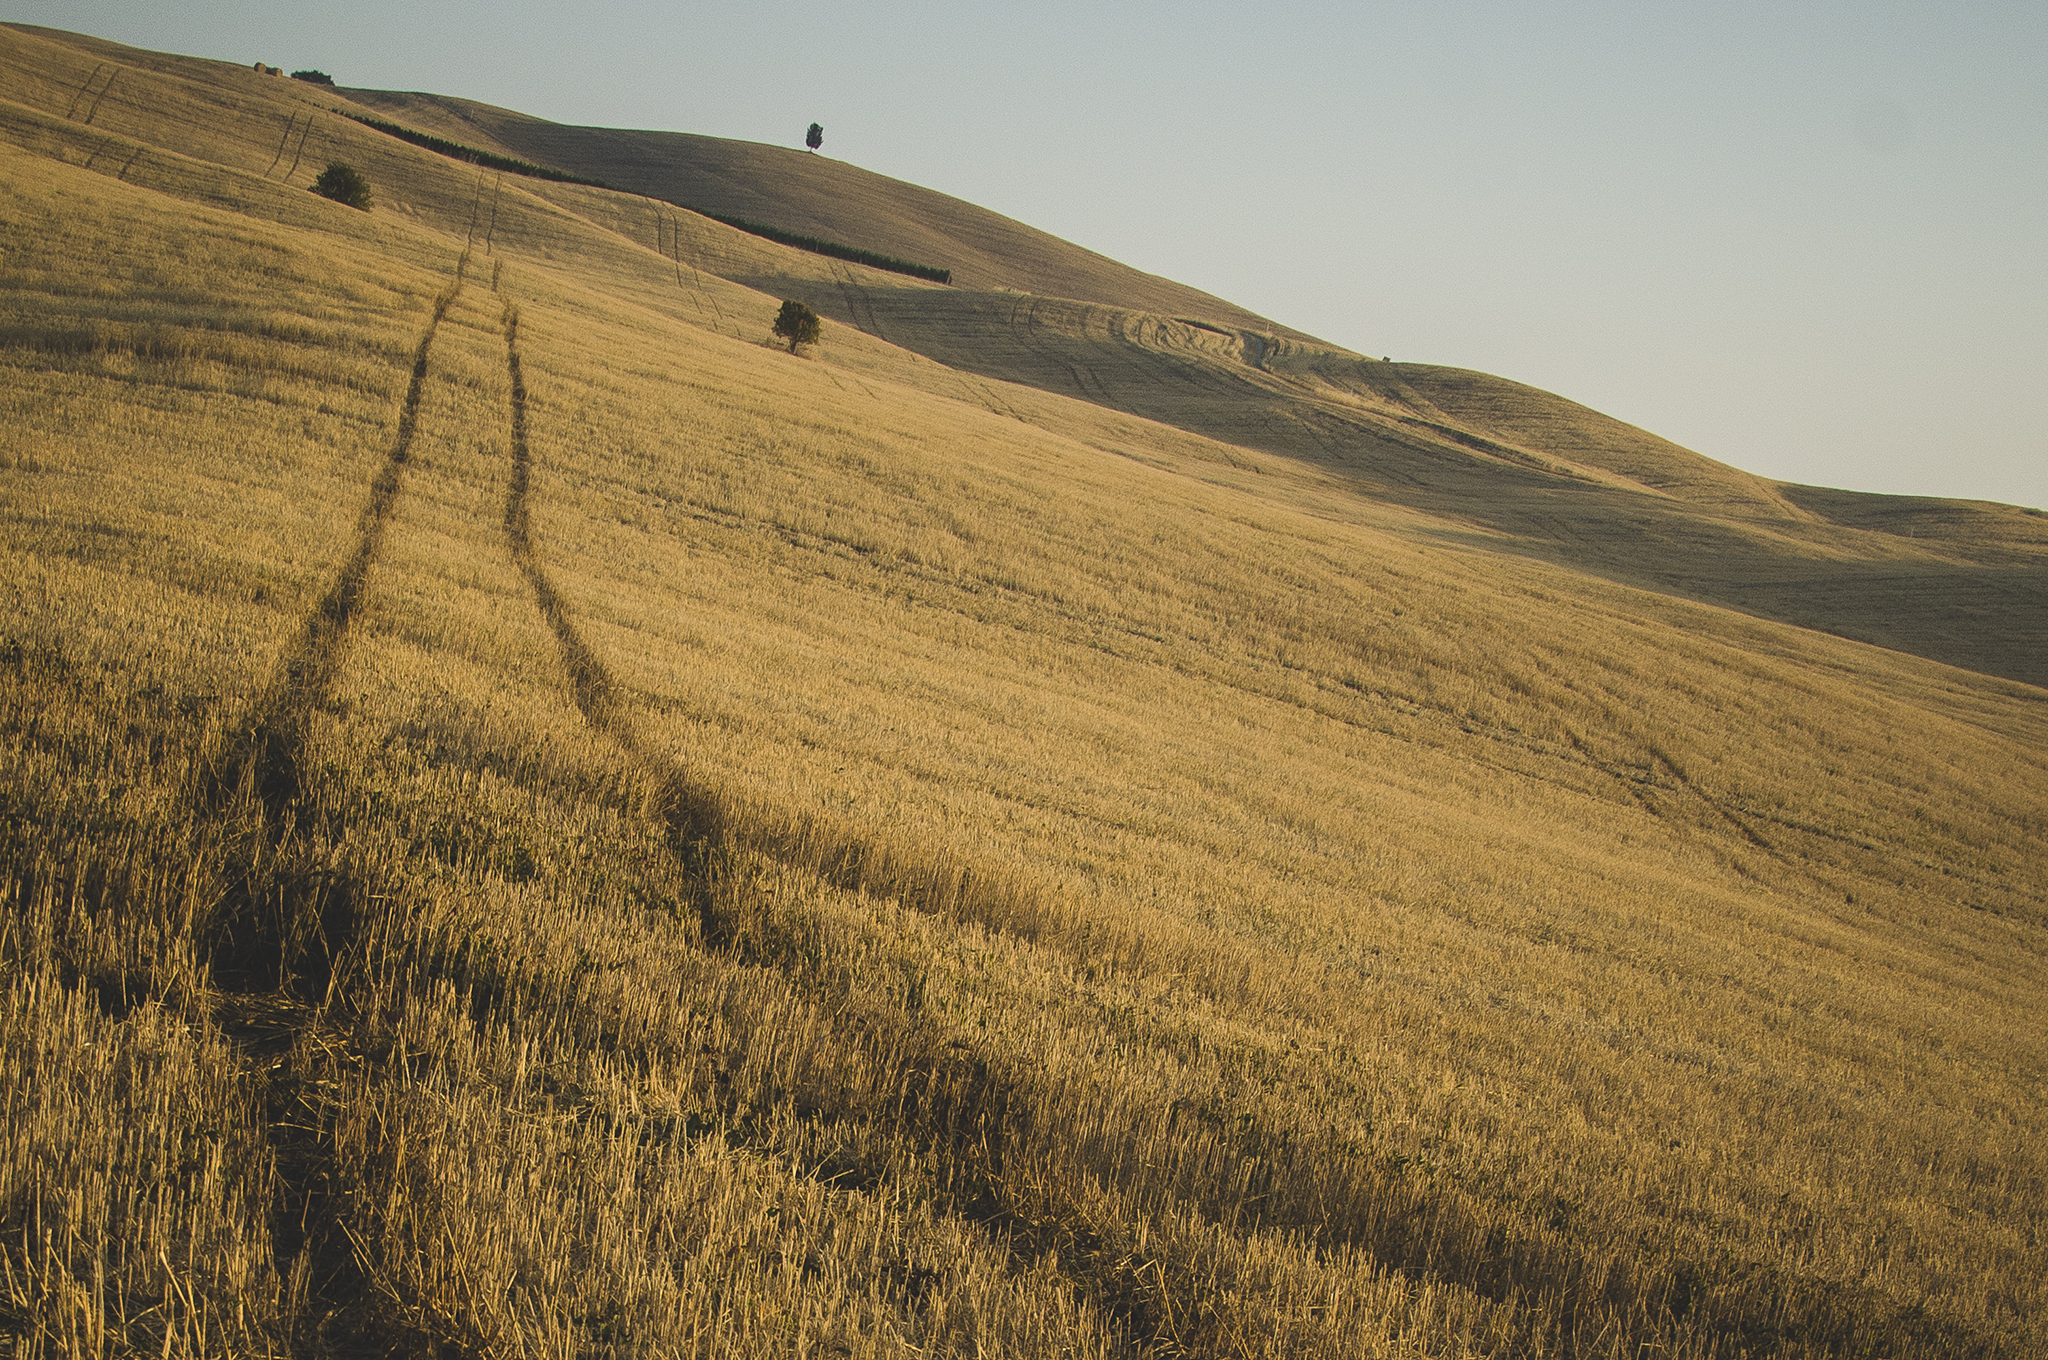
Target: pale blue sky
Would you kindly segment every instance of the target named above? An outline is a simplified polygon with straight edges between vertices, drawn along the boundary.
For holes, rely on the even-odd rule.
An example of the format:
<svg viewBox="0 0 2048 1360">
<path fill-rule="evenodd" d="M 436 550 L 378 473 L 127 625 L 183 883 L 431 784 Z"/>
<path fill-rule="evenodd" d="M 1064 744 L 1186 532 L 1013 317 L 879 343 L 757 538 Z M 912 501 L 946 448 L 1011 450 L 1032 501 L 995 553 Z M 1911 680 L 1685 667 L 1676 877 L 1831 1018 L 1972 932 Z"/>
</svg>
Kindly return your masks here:
<svg viewBox="0 0 2048 1360">
<path fill-rule="evenodd" d="M 256 3 L 251 0 L 0 0 L 0 16 L 188 54 L 329 70 L 341 83 L 460 94 L 562 121 L 672 129 L 795 145 L 813 119 L 826 126 L 825 154 L 962 197 L 1366 353 L 1478 368 L 1552 389 L 1744 468 L 1787 481 L 2048 504 L 2048 7 L 2039 0 L 1849 3 L 1140 3 L 1134 4 L 746 3 Z"/>
</svg>

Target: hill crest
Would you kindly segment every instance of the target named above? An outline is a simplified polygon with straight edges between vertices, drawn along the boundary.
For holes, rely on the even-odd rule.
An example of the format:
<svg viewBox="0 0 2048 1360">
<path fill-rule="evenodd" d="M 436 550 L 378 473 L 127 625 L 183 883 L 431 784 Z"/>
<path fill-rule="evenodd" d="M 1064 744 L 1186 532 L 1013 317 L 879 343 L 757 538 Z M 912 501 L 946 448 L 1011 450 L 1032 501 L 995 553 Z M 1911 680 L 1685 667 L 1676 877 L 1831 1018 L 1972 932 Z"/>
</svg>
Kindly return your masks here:
<svg viewBox="0 0 2048 1360">
<path fill-rule="evenodd" d="M 827 237 L 954 269 L 952 290 L 904 289 L 896 279 L 775 267 L 725 271 L 748 288 L 801 299 L 827 317 L 955 368 L 1076 398 L 1345 475 L 1360 492 L 1479 529 L 1500 545 L 1629 582 L 1778 618 L 2038 685 L 2048 685 L 2048 519 L 1989 503 L 1935 515 L 1918 499 L 1789 486 L 1739 470 L 1541 389 L 1469 370 L 1369 360 L 1169 280 L 1158 279 L 956 199 L 793 149 L 683 134 L 573 127 L 446 96 L 349 89 L 350 99 L 431 130 L 661 198 Z"/>
<path fill-rule="evenodd" d="M 955 287 L 1072 298 L 1309 339 L 1279 324 L 1186 285 L 1141 271 L 973 204 L 831 158 L 784 147 L 683 133 L 564 125 L 478 102 L 432 94 L 347 88 L 339 92 L 360 104 L 433 133 L 576 172 L 632 192 L 849 244 L 951 270 Z"/>
</svg>

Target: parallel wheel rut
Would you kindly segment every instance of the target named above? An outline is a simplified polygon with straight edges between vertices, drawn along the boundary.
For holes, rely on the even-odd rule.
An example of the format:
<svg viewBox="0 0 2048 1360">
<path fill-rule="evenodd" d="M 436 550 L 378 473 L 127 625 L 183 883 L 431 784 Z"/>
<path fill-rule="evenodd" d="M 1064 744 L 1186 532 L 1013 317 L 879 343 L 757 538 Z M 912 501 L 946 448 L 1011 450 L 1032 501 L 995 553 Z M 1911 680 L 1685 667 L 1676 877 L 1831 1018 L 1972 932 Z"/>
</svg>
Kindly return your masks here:
<svg viewBox="0 0 2048 1360">
<path fill-rule="evenodd" d="M 355 941 L 366 906 L 355 883 L 332 874 L 295 867 L 294 833 L 312 781 L 305 748 L 310 718 L 328 699 L 349 649 L 351 628 L 403 488 L 438 328 L 461 293 L 466 255 L 452 284 L 438 296 L 416 345 L 392 447 L 373 478 L 351 547 L 330 585 L 307 616 L 240 742 L 211 761 L 212 774 L 196 801 L 226 829 L 236 803 L 246 799 L 261 815 L 261 842 L 249 846 L 222 925 L 209 945 L 216 1025 L 243 1057 L 268 1131 L 277 1173 L 270 1228 L 277 1273 L 285 1287 L 293 1355 L 419 1352 L 435 1346 L 373 1290 L 357 1251 L 352 1194 L 337 1157 L 331 1098 L 319 1096 L 338 1074 L 363 1065 L 346 1037 L 347 996 L 336 996 L 340 967 Z"/>
</svg>

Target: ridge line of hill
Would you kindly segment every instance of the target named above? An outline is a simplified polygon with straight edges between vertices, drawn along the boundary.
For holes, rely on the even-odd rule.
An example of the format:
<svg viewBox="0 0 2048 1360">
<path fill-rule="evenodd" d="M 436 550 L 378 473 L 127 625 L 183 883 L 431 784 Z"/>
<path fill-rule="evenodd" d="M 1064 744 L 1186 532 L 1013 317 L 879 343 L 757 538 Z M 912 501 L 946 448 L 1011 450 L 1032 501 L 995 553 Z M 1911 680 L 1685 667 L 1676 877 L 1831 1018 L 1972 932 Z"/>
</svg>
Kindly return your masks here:
<svg viewBox="0 0 2048 1360">
<path fill-rule="evenodd" d="M 1116 303 L 1304 340 L 1314 339 L 1203 292 L 1145 273 L 974 205 L 839 162 L 778 147 L 684 134 L 573 127 L 450 96 L 345 87 L 337 92 L 368 109 L 406 112 L 416 127 L 588 175 L 626 192 L 641 193 L 716 216 L 777 223 L 784 230 L 828 239 L 862 240 L 866 247 L 906 260 L 945 259 L 957 288 L 997 288 Z M 760 170 L 771 163 L 780 174 L 818 180 L 818 194 L 779 192 Z M 878 216 L 860 217 L 867 202 L 883 205 Z M 867 231 L 845 230 L 849 222 L 865 222 Z M 919 223 L 925 217 L 942 224 L 937 230 Z"/>
<path fill-rule="evenodd" d="M 631 192 L 603 182 L 544 165 L 475 148 L 368 115 L 336 110 L 344 117 L 449 158 L 522 176 L 619 192 Z M 774 242 L 813 253 L 944 284 L 952 279 L 949 270 L 896 258 L 845 243 L 820 239 L 769 225 L 700 210 L 687 203 L 673 203 L 678 207 Z"/>
</svg>

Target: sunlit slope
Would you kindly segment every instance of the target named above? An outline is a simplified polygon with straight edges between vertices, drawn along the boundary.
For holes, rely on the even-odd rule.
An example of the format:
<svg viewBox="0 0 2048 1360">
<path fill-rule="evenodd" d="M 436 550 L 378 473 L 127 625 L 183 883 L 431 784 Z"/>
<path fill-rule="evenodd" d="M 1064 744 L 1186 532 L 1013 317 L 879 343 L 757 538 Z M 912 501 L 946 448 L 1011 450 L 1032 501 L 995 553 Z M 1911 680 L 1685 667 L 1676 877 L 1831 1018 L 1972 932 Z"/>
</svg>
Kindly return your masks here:
<svg viewBox="0 0 2048 1360">
<path fill-rule="evenodd" d="M 1862 640 L 2041 685 L 2048 682 L 2048 517 L 2035 510 L 1993 503 L 1870 494 L 1769 482 L 1712 462 L 1648 433 L 1538 389 L 1463 370 L 1402 366 L 1407 385 L 1466 429 L 1533 448 L 1561 450 L 1697 504 L 1746 520 L 1778 520 L 1794 546 L 1774 552 L 1668 553 L 1668 534 L 1645 516 L 1616 516 L 1615 533 L 1597 521 L 1574 528 L 1583 539 L 1609 539 L 1605 546 L 1581 541 L 1570 558 L 1609 572 Z"/>
<path fill-rule="evenodd" d="M 313 1034 L 354 1061 L 335 1146 L 375 1290 L 495 1343 L 630 1303 L 651 1329 L 700 1290 L 750 1290 L 822 1341 L 867 1297 L 916 1345 L 968 1351 L 926 1297 L 941 1287 L 1029 1355 L 1081 1336 L 1116 1352 L 1355 1354 L 1376 1343 L 1432 1354 L 1605 1353 L 1620 1335 L 1784 1351 L 1782 1311 L 1831 1345 L 1881 1335 L 1895 1354 L 2023 1353 L 2033 1340 L 2039 1050 L 2042 720 L 2024 691 L 1737 617 L 1265 506 L 1178 469 L 731 341 L 513 256 L 496 292 L 473 275 L 434 337 L 410 461 L 340 669 L 308 718 L 305 819 L 318 872 L 406 904 L 414 919 L 377 926 L 392 958 L 492 960 L 379 987 L 421 1070 L 374 1057 L 376 1017 Z M 410 337 L 453 265 L 448 237 L 354 235 L 355 217 L 278 226 L 59 164 L 8 160 L 17 336 L 88 331 L 115 301 L 190 348 L 11 346 L 20 402 L 7 447 L 14 637 L 217 737 L 247 721 L 319 596 L 393 431 Z M 932 916 L 820 892 L 770 856 L 737 878 L 768 922 L 741 969 L 702 976 L 686 930 L 640 913 L 627 861 L 666 853 L 632 828 L 634 749 L 685 764 L 770 846 L 820 841 L 973 868 L 1003 896 L 963 896 Z M 869 1050 L 815 1048 L 831 1030 L 906 1043 L 874 1003 L 915 1009 L 919 1063 L 962 1052 L 1010 1082 L 1003 1155 L 974 1183 L 1028 1229 L 889 1177 L 967 1174 L 864 1151 L 855 1130 Z M 588 710 L 508 547 L 503 302 L 519 304 L 535 545 L 618 705 Z M 726 1160 L 656 1174 L 616 1151 L 686 1118 L 733 1130 Z M 302 380 L 203 348 L 214 334 L 267 336 L 317 362 Z M 721 1209 L 700 1221 L 582 1216 L 589 1199 L 658 1206 L 674 1193 Z M 34 741 L 27 808 L 93 773 Z M 76 1027 L 80 1054 L 145 1041 L 148 1008 Z M 240 1259 L 261 1285 L 268 1252 L 190 1256 L 189 1291 Z M 788 1340 L 735 1319 L 711 1330 L 728 1354 Z M 875 1242 L 934 1241 L 921 1288 Z M 118 807 L 180 808 L 126 765 Z M 1107 1242 L 1145 1262 L 1142 1293 L 1089 1253 Z M 448 994 L 534 996 L 474 1023 Z M 832 1122 L 775 1124 L 792 1081 Z M 660 1286 L 647 1252 L 721 1264 Z M 1580 1283 L 1589 1272 L 1646 1312 L 1630 1322 Z M 1235 1239 L 1202 1222 L 1233 1212 L 1278 1234 Z M 229 1091 L 207 1126 L 253 1138 Z M 1004 1230 L 1037 1271 L 1006 1287 Z M 120 285 L 79 301 L 76 259 Z M 770 1252 L 817 1257 L 818 1271 L 774 1274 Z M 311 1312 L 361 1305 L 330 1279 Z M 260 591 L 250 576 L 275 553 L 292 568 Z M 455 1256 L 415 1248 L 453 1235 L 479 1245 Z"/>
<path fill-rule="evenodd" d="M 1079 298 L 1290 335 L 1297 333 L 1202 291 L 1141 271 L 975 205 L 833 159 L 789 148 L 681 133 L 576 127 L 470 101 L 428 94 L 346 89 L 345 96 L 392 119 L 466 144 L 487 147 L 658 198 L 848 244 L 951 271 L 955 286 Z"/>
<path fill-rule="evenodd" d="M 1017 383 L 1162 422 L 1232 447 L 1290 459 L 1380 505 L 1407 505 L 1510 550 L 2034 684 L 2048 682 L 2048 520 L 1991 504 L 1936 514 L 1905 498 L 1862 498 L 1853 513 L 1826 514 L 1840 494 L 1781 487 L 1534 388 L 1468 371 L 1366 360 L 1234 313 L 1143 292 L 1155 281 L 1033 232 L 1030 244 L 988 235 L 1045 268 L 999 281 L 1051 295 L 975 290 L 971 270 L 951 290 L 775 246 L 651 199 L 506 177 L 462 176 L 327 111 L 348 106 L 338 93 L 227 70 L 224 96 L 202 80 L 152 125 L 198 133 L 208 155 L 285 179 L 308 179 L 324 153 L 368 161 L 395 209 L 496 245 L 501 233 L 560 258 L 603 256 L 618 282 L 735 336 L 758 337 L 757 303 L 719 288 L 723 278 L 775 297 L 801 297 L 826 316 L 888 343 L 877 350 L 834 332 L 842 362 L 999 407 L 1017 398 L 967 391 L 955 377 L 906 367 L 907 350 L 963 373 Z M 568 128 L 437 96 L 346 92 L 435 133 L 596 173 L 604 167 L 574 157 L 611 155 L 685 176 L 716 161 L 720 182 L 836 214 L 828 224 L 726 205 L 779 223 L 916 255 L 887 231 L 908 212 L 950 232 L 965 205 L 799 152 L 698 138 Z M 16 87 L 53 116 L 70 108 L 113 132 L 156 116 L 148 73 L 177 79 L 208 64 L 149 55 L 108 85 L 116 46 L 49 35 Z M 671 182 L 648 191 L 690 202 Z"/>
<path fill-rule="evenodd" d="M 754 288 L 801 297 L 821 313 L 961 370 L 1038 387 L 1315 468 L 1342 480 L 1361 498 L 1413 508 L 1498 550 L 1534 554 L 1562 564 L 2036 684 L 2048 682 L 2048 518 L 2016 507 L 1873 497 L 1786 486 L 1731 468 L 1550 393 L 1470 371 L 1377 361 L 1252 330 L 1223 335 L 1169 317 L 1073 300 L 954 289 L 901 289 L 884 277 L 862 280 L 733 275 Z"/>
<path fill-rule="evenodd" d="M 493 221 L 474 172 L 325 117 L 315 125 L 383 194 L 371 215 L 329 205 L 265 166 L 299 90 L 195 62 L 174 80 L 136 64 L 92 114 L 51 91 L 0 107 L 0 612 L 0 871 L 8 893 L 0 1189 L 5 1325 L 72 1351 L 847 1354 L 2032 1356 L 2044 1350 L 2043 955 L 2048 949 L 2048 722 L 2040 691 L 1599 578 L 1516 552 L 1500 530 L 1391 505 L 1371 461 L 1275 455 L 1124 412 L 951 368 L 841 325 L 802 360 L 761 342 L 774 298 L 685 266 L 694 242 L 854 299 L 866 280 L 591 191 L 503 188 Z M 1130 346 L 1220 414 L 1227 379 L 1369 432 L 1421 487 L 1434 459 L 1646 503 L 1683 500 L 1616 455 L 1564 463 L 1416 381 L 1377 395 L 1155 320 Z M 1861 501 L 1792 491 L 1794 515 L 1729 474 L 1710 525 L 1854 524 Z M 1108 320 L 992 326 L 1080 356 Z"/>
<path fill-rule="evenodd" d="M 780 269 L 830 274 L 825 263 L 649 200 L 477 173 L 352 122 L 331 110 L 342 102 L 330 90 L 199 59 L 165 57 L 69 34 L 0 25 L 0 95 L 24 145 L 69 155 L 67 139 L 87 138 L 74 160 L 131 182 L 152 182 L 198 200 L 221 195 L 240 208 L 252 193 L 276 203 L 272 215 L 346 214 L 304 192 L 329 159 L 346 159 L 373 184 L 379 222 L 405 221 L 457 234 L 485 253 L 504 243 L 547 256 L 571 256 L 659 306 L 679 307 L 702 324 L 753 339 L 765 335 L 765 324 L 730 313 L 763 302 L 699 266 L 738 272 L 767 269 L 781 255 Z"/>
<path fill-rule="evenodd" d="M 737 272 L 720 259 L 706 266 L 955 367 L 1125 410 L 1238 445 L 1355 471 L 1366 493 L 1486 527 L 1554 560 L 2031 683 L 2048 683 L 2048 525 L 2014 508 L 1985 506 L 1978 519 L 1929 531 L 1928 518 L 1896 506 L 1829 523 L 1779 487 L 1553 395 L 1480 373 L 1418 365 L 1384 365 L 1317 343 L 1229 305 L 1118 265 L 954 200 L 794 150 L 676 134 L 573 128 L 442 96 L 351 91 L 349 96 L 439 133 L 565 167 L 661 197 L 954 267 L 956 294 L 906 287 L 893 276 L 826 278 L 811 264 L 791 275 L 784 255 L 766 272 Z M 1219 335 L 1185 324 L 1187 317 L 1236 333 Z"/>
</svg>

